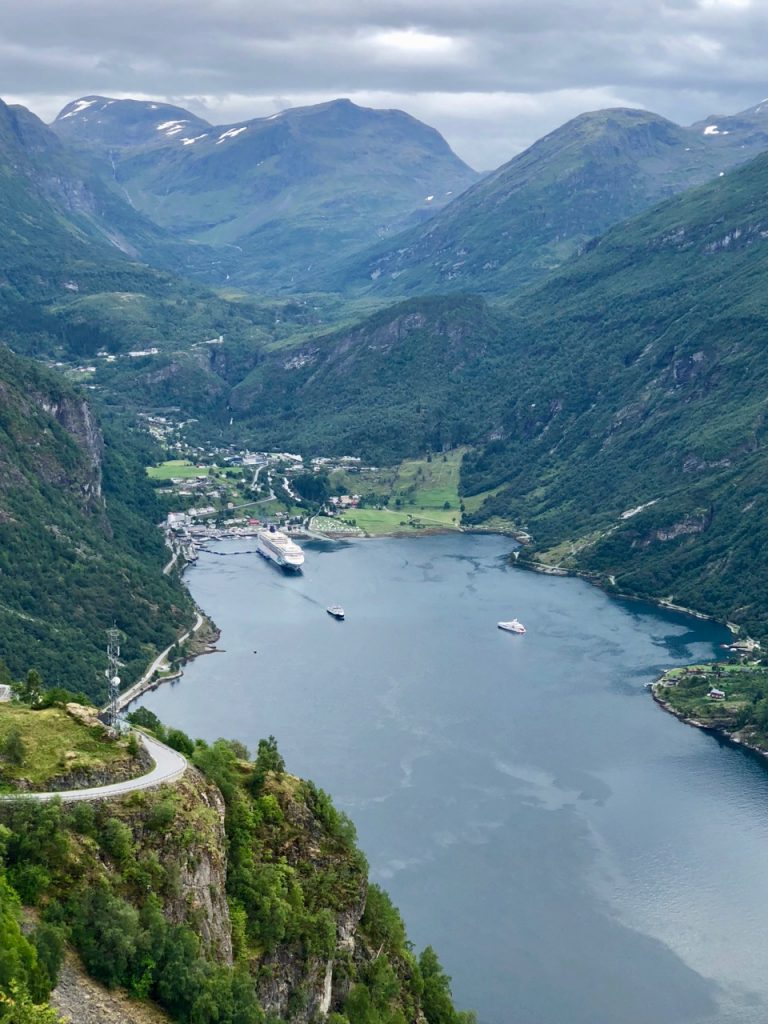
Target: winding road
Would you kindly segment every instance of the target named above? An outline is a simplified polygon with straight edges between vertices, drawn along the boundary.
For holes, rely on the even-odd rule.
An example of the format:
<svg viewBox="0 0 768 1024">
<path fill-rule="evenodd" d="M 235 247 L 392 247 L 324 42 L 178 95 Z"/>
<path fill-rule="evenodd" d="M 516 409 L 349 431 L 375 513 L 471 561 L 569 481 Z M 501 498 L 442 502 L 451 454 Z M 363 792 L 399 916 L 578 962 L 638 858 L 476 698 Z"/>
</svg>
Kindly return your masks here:
<svg viewBox="0 0 768 1024">
<path fill-rule="evenodd" d="M 121 712 L 136 699 L 149 687 L 153 674 L 164 662 L 173 646 L 182 643 L 199 630 L 204 620 L 203 616 L 198 612 L 196 616 L 196 621 L 194 626 L 178 638 L 174 643 L 170 645 L 155 658 L 141 677 L 130 687 L 119 695 L 118 702 L 118 707 Z"/>
<path fill-rule="evenodd" d="M 102 786 L 68 791 L 32 792 L 4 795 L 0 799 L 4 801 L 23 799 L 45 802 L 58 798 L 64 802 L 91 801 L 119 797 L 135 791 L 149 789 L 167 783 L 173 782 L 182 777 L 188 766 L 188 761 L 183 755 L 141 732 L 135 732 L 154 762 L 154 767 L 144 775 L 136 778 Z"/>
<path fill-rule="evenodd" d="M 75 790 L 40 792 L 22 792 L 15 794 L 0 795 L 0 801 L 28 799 L 44 802 L 58 798 L 65 802 L 91 801 L 119 797 L 131 792 L 153 788 L 160 785 L 173 782 L 182 777 L 188 766 L 188 761 L 183 755 L 136 729 L 136 734 L 154 762 L 154 767 L 144 775 L 117 783 Z M 119 696 L 119 710 L 123 710 L 149 686 L 152 675 L 164 662 L 171 649 L 173 643 L 156 657 L 139 680 Z M 197 612 L 195 625 L 174 642 L 180 643 L 199 630 L 204 620 L 203 616 Z"/>
</svg>

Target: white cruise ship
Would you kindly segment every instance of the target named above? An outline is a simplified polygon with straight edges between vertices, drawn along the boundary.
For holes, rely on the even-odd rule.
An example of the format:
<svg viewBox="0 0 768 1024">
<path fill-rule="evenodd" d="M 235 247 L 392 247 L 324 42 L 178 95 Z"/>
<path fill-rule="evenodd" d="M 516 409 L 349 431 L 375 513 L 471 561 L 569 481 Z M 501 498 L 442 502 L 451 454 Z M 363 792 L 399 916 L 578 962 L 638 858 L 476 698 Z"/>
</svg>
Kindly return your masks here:
<svg viewBox="0 0 768 1024">
<path fill-rule="evenodd" d="M 271 560 L 283 568 L 294 571 L 300 571 L 304 561 L 304 555 L 301 547 L 273 526 L 268 529 L 260 530 L 257 534 L 257 550 L 262 556 Z"/>
</svg>

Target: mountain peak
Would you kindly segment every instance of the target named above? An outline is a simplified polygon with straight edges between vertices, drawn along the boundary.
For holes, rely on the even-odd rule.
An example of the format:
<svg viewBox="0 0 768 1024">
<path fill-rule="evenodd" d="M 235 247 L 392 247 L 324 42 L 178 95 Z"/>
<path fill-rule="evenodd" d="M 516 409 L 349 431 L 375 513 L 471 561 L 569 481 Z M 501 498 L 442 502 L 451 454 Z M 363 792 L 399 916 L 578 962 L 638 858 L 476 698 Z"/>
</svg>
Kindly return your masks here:
<svg viewBox="0 0 768 1024">
<path fill-rule="evenodd" d="M 72 101 L 63 108 L 57 116 L 56 121 L 62 121 L 79 115 L 88 116 L 87 111 L 95 113 L 103 109 L 116 101 L 107 97 L 95 95 L 89 95 Z"/>
<path fill-rule="evenodd" d="M 90 95 L 74 100 L 62 109 L 51 126 L 60 136 L 97 149 L 102 147 L 117 148 L 163 142 L 177 135 L 194 138 L 211 127 L 207 122 L 183 108 L 162 102 L 119 99 L 95 95 Z"/>
</svg>

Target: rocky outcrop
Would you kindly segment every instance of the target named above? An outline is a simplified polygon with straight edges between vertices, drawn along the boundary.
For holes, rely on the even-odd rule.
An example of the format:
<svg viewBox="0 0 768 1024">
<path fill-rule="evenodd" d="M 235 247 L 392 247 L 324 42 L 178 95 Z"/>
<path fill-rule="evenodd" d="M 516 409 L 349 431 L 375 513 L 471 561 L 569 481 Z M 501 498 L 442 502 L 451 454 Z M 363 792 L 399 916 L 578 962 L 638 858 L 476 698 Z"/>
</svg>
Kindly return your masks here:
<svg viewBox="0 0 768 1024">
<path fill-rule="evenodd" d="M 333 956 L 327 959 L 315 957 L 305 960 L 300 950 L 282 946 L 261 961 L 256 988 L 260 1003 L 268 1014 L 300 1024 L 310 1024 L 331 1011 L 342 1006 L 351 986 L 349 965 L 356 956 L 356 931 L 365 907 L 365 887 L 362 886 L 358 901 L 336 916 L 336 946 Z"/>
<path fill-rule="evenodd" d="M 90 472 L 81 483 L 82 496 L 87 506 L 94 506 L 100 503 L 102 492 L 102 463 L 104 451 L 104 441 L 102 433 L 95 420 L 87 401 L 68 398 L 54 405 L 49 411 L 57 421 L 75 441 L 86 457 Z"/>
<path fill-rule="evenodd" d="M 165 917 L 173 924 L 187 924 L 200 936 L 205 952 L 220 962 L 231 966 L 233 959 L 231 923 L 226 894 L 227 872 L 227 844 L 224 826 L 225 806 L 220 790 L 190 766 L 182 779 L 173 785 L 145 792 L 138 792 L 109 805 L 114 815 L 130 827 L 135 842 L 142 850 L 152 851 L 173 883 L 163 895 L 162 907 Z"/>
<path fill-rule="evenodd" d="M 50 998 L 51 1005 L 73 1024 L 170 1024 L 170 1018 L 152 1004 L 128 996 L 124 991 L 108 989 L 87 975 L 74 953 L 68 953 L 62 965 L 58 983 Z"/>
<path fill-rule="evenodd" d="M 226 894 L 227 867 L 224 801 L 218 788 L 207 782 L 199 772 L 189 768 L 181 789 L 191 786 L 190 795 L 204 813 L 197 816 L 205 822 L 205 828 L 200 831 L 185 851 L 185 856 L 177 861 L 178 873 L 178 896 L 167 906 L 167 917 L 174 923 L 190 922 L 194 923 L 206 949 L 219 960 L 229 965 L 233 962 L 231 924 Z"/>
<path fill-rule="evenodd" d="M 362 874 L 357 878 L 356 890 L 342 907 L 335 907 L 335 947 L 330 957 L 306 957 L 299 947 L 281 946 L 261 959 L 256 987 L 259 1000 L 267 1014 L 299 1024 L 309 1024 L 330 1011 L 341 1007 L 350 987 L 348 968 L 355 956 L 356 933 L 365 908 L 367 885 L 366 877 Z M 318 873 L 334 869 L 340 862 L 339 854 L 327 850 L 327 832 L 320 819 L 303 800 L 282 797 L 280 802 L 292 840 L 279 851 L 289 865 L 307 867 Z"/>
<path fill-rule="evenodd" d="M 655 542 L 666 542 L 677 539 L 682 536 L 701 533 L 708 529 L 712 520 L 712 510 L 689 515 L 677 522 L 665 527 L 660 527 L 654 530 L 639 542 L 639 546 L 646 547 Z"/>
</svg>

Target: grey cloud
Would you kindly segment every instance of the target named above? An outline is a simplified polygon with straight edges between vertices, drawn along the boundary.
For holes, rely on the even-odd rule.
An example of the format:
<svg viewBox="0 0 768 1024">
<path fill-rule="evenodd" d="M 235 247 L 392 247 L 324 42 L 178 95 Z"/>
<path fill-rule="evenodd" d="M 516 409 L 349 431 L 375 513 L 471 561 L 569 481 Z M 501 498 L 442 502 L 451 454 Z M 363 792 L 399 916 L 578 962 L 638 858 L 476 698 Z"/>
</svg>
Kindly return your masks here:
<svg viewBox="0 0 768 1024">
<path fill-rule="evenodd" d="M 767 94 L 764 54 L 768 33 L 768 8 L 759 0 L 479 0 L 471 5 L 450 0 L 282 0 L 211 0 L 197 10 L 179 0 L 68 0 L 29 0 L 5 11 L 0 36 L 0 94 L 17 98 L 48 118 L 57 104 L 86 93 L 137 94 L 198 103 L 230 120 L 275 112 L 274 97 L 283 105 L 338 97 L 395 96 L 400 106 L 435 125 L 470 163 L 484 167 L 495 165 L 575 113 L 579 100 L 591 107 L 617 102 L 647 107 L 683 123 L 715 111 L 734 112 Z"/>
</svg>

